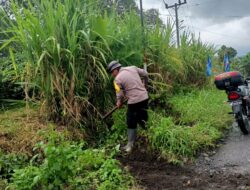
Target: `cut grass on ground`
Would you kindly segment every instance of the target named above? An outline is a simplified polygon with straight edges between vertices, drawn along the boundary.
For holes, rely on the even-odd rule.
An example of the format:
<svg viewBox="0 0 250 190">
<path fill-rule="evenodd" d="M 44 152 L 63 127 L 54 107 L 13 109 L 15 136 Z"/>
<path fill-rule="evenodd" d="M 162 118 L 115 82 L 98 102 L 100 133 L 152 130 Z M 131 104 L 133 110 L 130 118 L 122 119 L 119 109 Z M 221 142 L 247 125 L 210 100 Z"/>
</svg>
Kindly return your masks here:
<svg viewBox="0 0 250 190">
<path fill-rule="evenodd" d="M 57 126 L 53 124 L 46 122 L 40 114 L 38 110 L 33 108 L 20 107 L 22 108 L 16 108 L 1 112 L 0 117 L 0 147 L 4 152 L 9 153 L 20 153 L 25 154 L 32 157 L 34 147 L 36 143 L 42 140 L 43 138 L 39 131 L 45 131 L 45 133 L 55 129 L 63 133 L 69 139 L 84 139 L 83 133 L 79 130 L 75 128 L 69 128 L 62 126 Z"/>
</svg>

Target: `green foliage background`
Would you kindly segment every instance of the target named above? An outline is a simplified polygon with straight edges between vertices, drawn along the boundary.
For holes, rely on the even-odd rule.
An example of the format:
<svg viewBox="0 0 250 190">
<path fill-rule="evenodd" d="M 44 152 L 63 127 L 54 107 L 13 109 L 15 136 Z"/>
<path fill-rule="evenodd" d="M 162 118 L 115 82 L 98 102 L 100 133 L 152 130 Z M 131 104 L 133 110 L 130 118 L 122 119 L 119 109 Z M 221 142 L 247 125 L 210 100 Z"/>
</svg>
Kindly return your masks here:
<svg viewBox="0 0 250 190">
<path fill-rule="evenodd" d="M 78 124 L 95 127 L 99 114 L 110 108 L 113 102 L 114 95 L 106 68 L 107 63 L 116 58 L 124 65 L 135 65 L 139 67 L 143 67 L 143 61 L 146 60 L 151 77 L 151 92 L 158 95 L 158 98 L 168 90 L 174 89 L 184 85 L 202 86 L 206 83 L 205 70 L 206 59 L 208 55 L 213 55 L 213 47 L 203 43 L 195 38 L 192 34 L 186 33 L 182 35 L 181 48 L 176 50 L 173 40 L 173 29 L 170 23 L 165 26 L 157 23 L 154 27 L 145 25 L 145 38 L 143 38 L 139 14 L 132 10 L 118 15 L 114 7 L 113 11 L 106 12 L 97 8 L 96 1 L 67 0 L 63 1 L 58 0 L 54 1 L 47 0 L 41 1 L 36 0 L 24 7 L 13 1 L 11 8 L 15 20 L 7 16 L 2 18 L 5 37 L 0 50 L 8 49 L 12 62 L 11 68 L 16 74 L 15 80 L 21 84 L 24 90 L 26 99 L 39 99 L 45 107 L 49 119 L 67 124 Z M 23 55 L 21 62 L 16 60 L 19 53 Z M 143 51 L 145 43 L 147 48 Z M 33 96 L 29 97 L 32 90 Z"/>
<path fill-rule="evenodd" d="M 12 13 L 11 17 L 0 11 L 1 19 L 0 47 L 1 89 L 6 89 L 6 85 L 14 85 L 14 95 L 21 90 L 20 98 L 25 98 L 27 107 L 31 102 L 36 104 L 48 121 L 52 121 L 60 125 L 82 127 L 85 135 L 89 137 L 78 142 L 69 141 L 52 131 L 48 134 L 48 139 L 39 143 L 35 149 L 38 153 L 27 162 L 26 158 L 19 155 L 0 155 L 0 160 L 3 182 L 10 189 L 128 189 L 134 181 L 129 174 L 121 168 L 120 164 L 115 158 L 119 152 L 119 146 L 126 142 L 125 108 L 120 110 L 114 114 L 110 122 L 112 128 L 107 130 L 107 126 L 99 117 L 114 105 L 114 91 L 112 87 L 112 80 L 106 70 L 107 64 L 113 59 L 119 60 L 124 66 L 131 65 L 143 67 L 144 61 L 147 65 L 150 79 L 149 83 L 150 103 L 151 108 L 149 112 L 150 118 L 147 131 L 139 130 L 139 136 L 147 139 L 149 150 L 170 162 L 179 164 L 194 158 L 200 150 L 215 146 L 216 141 L 222 136 L 223 131 L 231 120 L 227 113 L 229 108 L 222 103 L 225 98 L 223 93 L 213 89 L 203 88 L 211 85 L 211 78 L 207 78 L 205 74 L 207 55 L 214 59 L 214 47 L 203 42 L 187 31 L 182 34 L 180 48 L 176 48 L 173 25 L 169 22 L 164 26 L 160 20 L 145 24 L 145 36 L 143 36 L 138 11 L 132 2 L 132 7 L 126 4 L 127 9 L 121 12 L 114 4 L 107 9 L 102 8 L 108 6 L 107 1 L 99 2 L 95 0 L 42 0 L 25 1 L 25 6 L 14 0 L 8 10 Z M 2 92 L 1 97 L 7 97 Z M 4 120 L 8 124 L 12 121 Z"/>
</svg>

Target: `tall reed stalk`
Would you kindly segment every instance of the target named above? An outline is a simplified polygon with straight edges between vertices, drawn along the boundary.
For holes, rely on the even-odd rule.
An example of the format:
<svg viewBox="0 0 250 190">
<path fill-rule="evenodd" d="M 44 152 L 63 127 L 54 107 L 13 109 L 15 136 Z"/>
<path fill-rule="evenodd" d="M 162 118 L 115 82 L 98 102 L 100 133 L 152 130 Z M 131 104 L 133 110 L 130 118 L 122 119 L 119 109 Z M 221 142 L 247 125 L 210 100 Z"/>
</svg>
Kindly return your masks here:
<svg viewBox="0 0 250 190">
<path fill-rule="evenodd" d="M 91 11 L 92 7 L 88 3 L 78 0 L 73 1 L 69 0 L 46 0 L 40 1 L 36 0 L 28 3 L 27 7 L 21 7 L 15 2 L 12 3 L 12 8 L 13 16 L 6 21 L 10 27 L 4 33 L 10 33 L 13 37 L 5 41 L 4 46 L 13 45 L 20 47 L 22 52 L 25 56 L 25 69 L 20 71 L 23 78 L 26 91 L 26 98 L 28 99 L 31 84 L 35 84 L 40 90 L 40 97 L 45 100 L 46 109 L 50 118 L 67 123 L 84 121 L 83 117 L 87 118 L 95 109 L 93 100 L 99 95 L 95 92 L 101 92 L 108 80 L 107 74 L 105 70 L 106 64 L 106 56 L 111 53 L 109 48 L 104 38 L 97 33 L 91 24 L 94 19 L 97 23 L 99 19 L 97 11 Z"/>
<path fill-rule="evenodd" d="M 135 65 L 139 67 L 143 67 L 143 59 L 146 60 L 151 79 L 151 94 L 160 94 L 157 98 L 162 98 L 162 94 L 169 90 L 177 84 L 182 85 L 201 85 L 206 83 L 205 70 L 206 58 L 209 54 L 213 54 L 213 48 L 196 39 L 189 33 L 183 34 L 181 42 L 181 48 L 176 49 L 173 40 L 173 26 L 169 23 L 165 26 L 158 24 L 152 27 L 146 26 L 144 42 L 138 13 L 130 10 L 119 16 L 115 9 L 107 11 L 98 9 L 96 0 L 42 0 L 34 0 L 27 3 L 25 7 L 19 5 L 17 1 L 13 1 L 11 8 L 13 13 L 11 17 L 5 16 L 2 20 L 7 29 L 3 32 L 6 37 L 0 49 L 10 48 L 11 55 L 15 71 L 21 80 L 25 89 L 26 99 L 29 100 L 30 91 L 38 92 L 35 97 L 39 97 L 42 101 L 49 118 L 65 124 L 80 123 L 90 124 L 94 127 L 99 119 L 99 112 L 103 113 L 114 104 L 114 92 L 111 88 L 111 81 L 105 69 L 108 62 L 117 58 L 123 65 Z M 18 67 L 13 56 L 20 51 L 24 56 L 22 67 Z"/>
</svg>

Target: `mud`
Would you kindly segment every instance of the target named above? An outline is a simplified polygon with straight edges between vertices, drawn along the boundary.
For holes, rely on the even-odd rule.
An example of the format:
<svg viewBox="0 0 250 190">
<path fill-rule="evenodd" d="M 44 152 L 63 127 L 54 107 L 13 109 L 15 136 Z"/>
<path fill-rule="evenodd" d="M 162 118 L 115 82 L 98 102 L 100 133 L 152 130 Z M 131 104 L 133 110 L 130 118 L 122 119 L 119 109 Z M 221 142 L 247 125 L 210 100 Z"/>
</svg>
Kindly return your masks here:
<svg viewBox="0 0 250 190">
<path fill-rule="evenodd" d="M 129 155 L 118 158 L 137 180 L 142 189 L 153 190 L 179 190 L 177 189 L 193 190 L 250 190 L 250 135 L 246 136 L 242 135 L 235 124 L 233 126 L 227 137 L 219 144 L 219 148 L 203 153 L 198 157 L 197 161 L 193 164 L 182 166 L 175 166 L 162 161 L 157 161 L 155 156 L 149 155 L 145 152 L 141 152 L 137 150 L 131 155 Z"/>
</svg>

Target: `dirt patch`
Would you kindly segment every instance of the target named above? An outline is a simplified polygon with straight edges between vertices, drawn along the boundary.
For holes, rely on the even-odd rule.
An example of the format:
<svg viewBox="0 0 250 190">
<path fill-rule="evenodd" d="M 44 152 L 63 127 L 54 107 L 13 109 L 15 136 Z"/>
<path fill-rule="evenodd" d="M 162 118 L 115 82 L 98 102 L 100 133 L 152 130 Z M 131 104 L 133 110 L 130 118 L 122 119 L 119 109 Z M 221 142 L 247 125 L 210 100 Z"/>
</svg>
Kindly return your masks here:
<svg viewBox="0 0 250 190">
<path fill-rule="evenodd" d="M 136 179 L 141 189 L 154 190 L 162 190 L 167 189 L 172 190 L 181 189 L 210 190 L 208 189 L 218 190 L 216 189 L 234 190 L 238 189 L 245 190 L 250 190 L 250 175 L 246 175 L 229 173 L 224 173 L 221 171 L 211 173 L 208 171 L 200 172 L 196 172 L 193 165 L 179 166 L 172 165 L 167 163 L 163 161 L 160 161 L 144 153 L 137 150 L 132 154 L 117 158 L 120 160 L 124 167 L 126 167 Z"/>
</svg>

